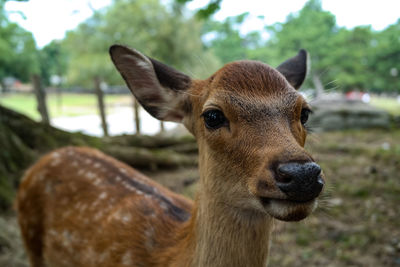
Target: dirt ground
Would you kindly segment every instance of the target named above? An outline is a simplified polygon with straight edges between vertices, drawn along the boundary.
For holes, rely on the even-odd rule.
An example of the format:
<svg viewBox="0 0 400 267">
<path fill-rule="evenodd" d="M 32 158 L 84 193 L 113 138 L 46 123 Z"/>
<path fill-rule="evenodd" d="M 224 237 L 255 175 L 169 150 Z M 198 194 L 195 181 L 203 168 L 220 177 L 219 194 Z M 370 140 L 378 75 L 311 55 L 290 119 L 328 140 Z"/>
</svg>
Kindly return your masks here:
<svg viewBox="0 0 400 267">
<path fill-rule="evenodd" d="M 270 258 L 270 266 L 400 266 L 400 130 L 385 131 L 381 130 L 364 130 L 313 134 L 309 137 L 307 147 L 322 167 L 327 178 L 327 188 L 321 198 L 319 207 L 314 214 L 302 222 L 294 223 L 276 222 Z M 0 217 L 0 266 L 20 267 L 27 266 L 16 224 L 15 215 L 9 214 Z M 197 168 L 157 172 L 150 172 L 146 174 L 177 192 L 193 198 L 198 177 Z"/>
</svg>

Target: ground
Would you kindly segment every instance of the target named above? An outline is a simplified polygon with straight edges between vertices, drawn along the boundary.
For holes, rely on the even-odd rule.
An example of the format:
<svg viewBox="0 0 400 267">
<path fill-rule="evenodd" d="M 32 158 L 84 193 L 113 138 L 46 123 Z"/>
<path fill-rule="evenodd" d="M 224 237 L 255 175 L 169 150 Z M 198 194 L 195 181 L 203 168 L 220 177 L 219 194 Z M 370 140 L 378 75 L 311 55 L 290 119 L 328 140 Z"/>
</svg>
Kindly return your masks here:
<svg viewBox="0 0 400 267">
<path fill-rule="evenodd" d="M 304 221 L 296 223 L 289 223 L 277 222 L 274 232 L 269 266 L 400 266 L 400 152 L 400 130 L 385 131 L 381 130 L 365 130 L 363 131 L 352 131 L 311 134 L 308 141 L 308 149 L 315 157 L 322 167 L 326 176 L 327 188 L 321 198 L 320 205 L 316 212 Z M 15 218 L 12 214 L 0 218 L 0 266 L 27 266 L 22 250 Z M 195 191 L 198 174 L 196 168 L 157 172 L 147 172 L 146 174 L 177 192 L 192 197 Z"/>
<path fill-rule="evenodd" d="M 320 163 L 327 178 L 327 189 L 322 198 L 320 206 L 313 216 L 299 223 L 279 223 L 276 230 L 271 253 L 271 266 L 400 266 L 400 221 L 397 217 L 400 213 L 400 131 L 377 131 L 367 130 L 330 133 L 321 134 L 311 138 L 309 149 Z"/>
</svg>

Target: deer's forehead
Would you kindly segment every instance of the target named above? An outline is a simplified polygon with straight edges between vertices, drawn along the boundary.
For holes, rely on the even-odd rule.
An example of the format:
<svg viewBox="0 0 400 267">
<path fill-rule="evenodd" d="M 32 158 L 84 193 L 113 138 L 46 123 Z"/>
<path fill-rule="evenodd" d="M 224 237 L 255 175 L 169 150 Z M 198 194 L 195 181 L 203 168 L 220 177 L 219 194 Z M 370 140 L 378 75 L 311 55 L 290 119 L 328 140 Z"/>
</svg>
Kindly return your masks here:
<svg viewBox="0 0 400 267">
<path fill-rule="evenodd" d="M 238 61 L 226 65 L 215 74 L 212 80 L 212 87 L 217 91 L 228 91 L 236 94 L 247 95 L 250 97 L 258 96 L 277 95 L 275 94 L 281 95 L 282 91 L 290 87 L 289 83 L 286 80 L 278 71 L 266 64 L 256 61 Z"/>
<path fill-rule="evenodd" d="M 238 61 L 226 65 L 213 76 L 211 80 L 211 89 L 203 106 L 214 105 L 227 108 L 240 114 L 251 116 L 258 113 L 257 117 L 287 112 L 293 109 L 298 101 L 302 102 L 302 97 L 286 80 L 277 70 L 263 63 L 255 61 Z"/>
<path fill-rule="evenodd" d="M 297 107 L 301 105 L 305 102 L 301 95 L 293 89 L 291 90 L 285 90 L 281 94 L 277 94 L 262 96 L 252 96 L 241 94 L 235 94 L 230 92 L 225 94 L 219 93 L 213 95 L 208 99 L 204 105 L 203 110 L 209 107 L 216 106 L 222 109 L 224 112 L 236 117 L 240 117 L 247 121 L 261 121 L 275 117 L 282 117 L 290 116 L 291 113 L 295 111 Z"/>
</svg>

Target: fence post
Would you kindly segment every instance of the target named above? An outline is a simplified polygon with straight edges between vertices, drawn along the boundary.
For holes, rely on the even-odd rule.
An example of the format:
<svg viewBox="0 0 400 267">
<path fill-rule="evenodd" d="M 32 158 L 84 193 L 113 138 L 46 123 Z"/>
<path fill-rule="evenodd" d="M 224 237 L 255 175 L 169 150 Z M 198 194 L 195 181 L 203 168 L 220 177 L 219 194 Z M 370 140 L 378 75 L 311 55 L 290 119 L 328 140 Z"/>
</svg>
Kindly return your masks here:
<svg viewBox="0 0 400 267">
<path fill-rule="evenodd" d="M 163 121 L 160 121 L 160 133 L 164 133 L 165 132 L 165 128 L 164 123 Z"/>
<path fill-rule="evenodd" d="M 39 75 L 35 74 L 31 76 L 31 78 L 33 86 L 33 90 L 36 97 L 37 103 L 37 109 L 40 114 L 42 122 L 49 125 L 50 123 L 48 112 L 46 104 L 46 94 L 42 85 Z"/>
<path fill-rule="evenodd" d="M 140 116 L 139 112 L 140 108 L 140 106 L 138 102 L 134 96 L 133 99 L 133 104 L 135 120 L 135 124 L 136 134 L 140 135 L 141 133 Z"/>
<path fill-rule="evenodd" d="M 106 115 L 104 101 L 104 94 L 101 87 L 101 81 L 99 77 L 97 76 L 95 77 L 94 78 L 94 82 L 95 92 L 97 96 L 99 112 L 100 112 L 101 122 L 104 136 L 109 136 L 108 132 L 108 128 L 106 120 Z"/>
</svg>

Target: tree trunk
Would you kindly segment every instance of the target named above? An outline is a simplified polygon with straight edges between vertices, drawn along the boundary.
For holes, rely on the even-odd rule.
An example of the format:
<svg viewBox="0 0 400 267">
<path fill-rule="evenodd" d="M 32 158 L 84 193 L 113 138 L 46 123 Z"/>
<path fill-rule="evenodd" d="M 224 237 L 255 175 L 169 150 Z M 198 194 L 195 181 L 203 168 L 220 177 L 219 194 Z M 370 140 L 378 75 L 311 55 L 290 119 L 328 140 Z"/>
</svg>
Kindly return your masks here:
<svg viewBox="0 0 400 267">
<path fill-rule="evenodd" d="M 32 82 L 34 91 L 37 101 L 37 109 L 41 116 L 41 118 L 42 122 L 46 124 L 50 124 L 50 122 L 47 108 L 46 103 L 46 95 L 39 76 L 39 75 L 34 74 L 36 75 L 32 75 Z"/>
<path fill-rule="evenodd" d="M 321 80 L 320 79 L 319 75 L 314 73 L 312 76 L 312 78 L 314 85 L 316 89 L 316 98 L 320 98 L 323 95 L 324 91 L 324 87 Z"/>
<path fill-rule="evenodd" d="M 139 112 L 140 106 L 137 100 L 133 97 L 134 116 L 135 118 L 135 126 L 136 134 L 140 135 L 141 134 L 141 130 L 140 125 L 141 124 L 140 120 L 140 116 Z"/>
<path fill-rule="evenodd" d="M 111 146 L 106 146 L 102 149 L 105 153 L 126 163 L 136 168 L 143 169 L 149 169 L 154 170 L 166 168 L 176 168 L 184 166 L 194 166 L 198 165 L 197 154 L 191 155 L 179 153 L 168 149 L 154 149 L 154 150 L 142 148 L 134 147 L 115 146 L 109 145 Z"/>
<path fill-rule="evenodd" d="M 153 149 L 167 148 L 171 148 L 174 150 L 183 150 L 187 151 L 192 150 L 193 146 L 189 148 L 192 145 L 197 145 L 194 137 L 189 135 L 185 136 L 169 136 L 159 135 L 153 136 L 143 135 L 137 136 L 139 135 L 122 135 L 118 136 L 114 136 L 103 141 L 107 144 L 111 144 L 120 146 L 125 147 L 137 147 Z M 187 145 L 189 146 L 185 148 L 180 146 L 185 146 Z"/>
<path fill-rule="evenodd" d="M 106 115 L 104 101 L 104 95 L 101 86 L 101 82 L 100 78 L 96 76 L 95 78 L 94 76 L 94 81 L 95 91 L 97 96 L 98 102 L 98 106 L 100 114 L 102 127 L 104 136 L 109 136 L 108 132 L 108 128 L 106 120 Z"/>
</svg>

